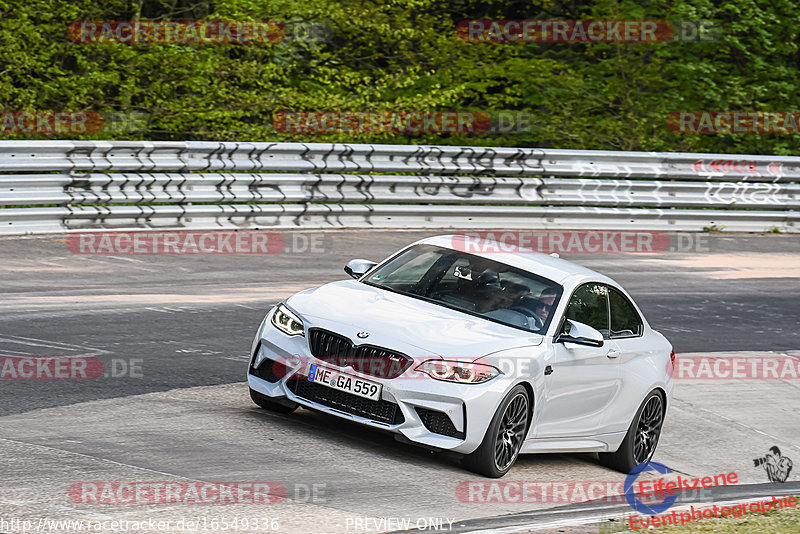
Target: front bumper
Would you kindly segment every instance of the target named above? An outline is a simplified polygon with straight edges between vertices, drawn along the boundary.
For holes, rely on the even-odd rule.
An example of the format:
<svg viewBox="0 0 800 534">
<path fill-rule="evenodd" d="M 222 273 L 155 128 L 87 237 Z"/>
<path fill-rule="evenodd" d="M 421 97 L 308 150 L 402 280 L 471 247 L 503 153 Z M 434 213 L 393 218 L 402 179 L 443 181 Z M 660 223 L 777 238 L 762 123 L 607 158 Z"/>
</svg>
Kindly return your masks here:
<svg viewBox="0 0 800 534">
<path fill-rule="evenodd" d="M 383 385 L 380 401 L 373 401 L 333 389 L 307 380 L 308 367 L 313 363 L 339 369 L 334 365 L 318 360 L 311 355 L 306 336 L 286 336 L 269 323 L 269 314 L 254 343 L 247 377 L 250 388 L 270 397 L 288 399 L 302 406 L 347 419 L 369 426 L 401 434 L 410 441 L 429 447 L 468 454 L 479 446 L 501 401 L 514 384 L 514 378 L 501 375 L 483 384 L 458 384 L 435 380 L 424 374 L 414 370 L 419 361 L 398 378 L 386 379 L 355 373 L 349 368 L 342 371 Z M 259 350 L 264 359 L 254 368 Z"/>
</svg>

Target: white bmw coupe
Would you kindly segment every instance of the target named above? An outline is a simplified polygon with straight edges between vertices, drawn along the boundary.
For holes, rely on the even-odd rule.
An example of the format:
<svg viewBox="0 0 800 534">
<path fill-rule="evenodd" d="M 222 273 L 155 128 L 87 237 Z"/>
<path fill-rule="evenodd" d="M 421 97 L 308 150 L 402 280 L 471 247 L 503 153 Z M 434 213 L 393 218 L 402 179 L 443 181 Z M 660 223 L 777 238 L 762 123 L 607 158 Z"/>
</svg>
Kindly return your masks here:
<svg viewBox="0 0 800 534">
<path fill-rule="evenodd" d="M 628 294 L 612 279 L 563 259 L 523 250 L 504 252 L 463 236 L 437 236 L 414 243 L 380 263 L 353 259 L 344 269 L 352 278 L 297 293 L 269 311 L 255 335 L 247 377 L 252 399 L 259 407 L 288 413 L 300 406 L 397 433 L 397 437 L 432 448 L 463 453 L 466 468 L 492 478 L 507 474 L 520 453 L 597 452 L 604 465 L 625 472 L 653 458 L 673 387 L 674 352 L 665 337 L 651 328 Z"/>
</svg>

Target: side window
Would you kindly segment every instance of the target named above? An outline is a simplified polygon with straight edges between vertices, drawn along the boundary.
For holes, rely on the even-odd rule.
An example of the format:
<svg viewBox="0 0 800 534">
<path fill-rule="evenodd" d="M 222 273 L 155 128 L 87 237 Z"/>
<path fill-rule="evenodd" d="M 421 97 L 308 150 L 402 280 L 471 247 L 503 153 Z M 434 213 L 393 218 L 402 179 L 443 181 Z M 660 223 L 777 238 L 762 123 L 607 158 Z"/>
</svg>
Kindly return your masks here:
<svg viewBox="0 0 800 534">
<path fill-rule="evenodd" d="M 605 339 L 609 339 L 609 316 L 608 293 L 607 287 L 601 284 L 596 284 L 590 283 L 579 287 L 572 296 L 569 302 L 566 312 L 566 318 L 589 325 L 599 331 Z M 568 322 L 564 324 L 568 329 Z"/>
<path fill-rule="evenodd" d="M 625 296 L 614 288 L 610 288 L 609 295 L 611 314 L 611 338 L 640 336 L 643 332 L 643 324 L 637 312 L 633 306 Z"/>
</svg>

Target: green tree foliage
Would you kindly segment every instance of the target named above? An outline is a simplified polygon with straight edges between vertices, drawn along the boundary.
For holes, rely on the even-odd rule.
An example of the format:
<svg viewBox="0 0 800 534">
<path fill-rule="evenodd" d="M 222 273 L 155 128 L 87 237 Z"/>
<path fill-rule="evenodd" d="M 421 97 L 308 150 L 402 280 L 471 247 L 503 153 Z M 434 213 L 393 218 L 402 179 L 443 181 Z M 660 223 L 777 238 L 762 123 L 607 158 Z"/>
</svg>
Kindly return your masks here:
<svg viewBox="0 0 800 534">
<path fill-rule="evenodd" d="M 0 0 L 0 98 L 3 110 L 93 110 L 107 116 L 112 113 L 148 113 L 151 122 L 140 132 L 108 131 L 83 135 L 61 134 L 66 138 L 183 140 L 324 141 L 456 144 L 594 149 L 692 151 L 789 154 L 797 151 L 798 136 L 773 134 L 680 134 L 666 128 L 669 113 L 685 110 L 800 110 L 798 31 L 800 5 L 790 0 L 755 1 L 657 0 L 642 3 L 620 0 L 557 2 L 550 0 L 345 0 L 337 2 L 313 0 Z M 719 33 L 714 41 L 642 43 L 468 43 L 456 36 L 456 24 L 467 19 L 585 19 L 714 21 Z M 388 110 L 506 110 L 530 113 L 530 126 L 525 132 L 472 134 L 326 133 L 285 134 L 273 128 L 273 114 L 283 110 L 383 111 Z M 162 44 L 76 43 L 67 37 L 70 24 L 82 20 L 277 21 L 286 25 L 287 37 L 275 44 Z M 5 133 L 4 138 L 50 138 L 54 135 Z"/>
</svg>

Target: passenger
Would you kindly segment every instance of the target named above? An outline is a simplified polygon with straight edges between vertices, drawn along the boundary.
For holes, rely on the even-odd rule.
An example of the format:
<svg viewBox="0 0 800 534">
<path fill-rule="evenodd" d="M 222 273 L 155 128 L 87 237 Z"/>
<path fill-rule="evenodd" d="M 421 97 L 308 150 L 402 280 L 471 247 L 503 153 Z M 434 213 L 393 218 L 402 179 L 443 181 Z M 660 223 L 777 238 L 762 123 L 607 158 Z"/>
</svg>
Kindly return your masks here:
<svg viewBox="0 0 800 534">
<path fill-rule="evenodd" d="M 483 290 L 482 298 L 478 305 L 477 311 L 483 313 L 499 309 L 506 309 L 510 308 L 520 299 L 529 295 L 530 290 L 526 285 L 509 282 L 501 283 L 501 287 L 488 287 Z"/>
<path fill-rule="evenodd" d="M 510 308 L 514 303 L 525 297 L 529 296 L 531 290 L 523 284 L 513 283 L 510 282 L 503 285 L 502 290 L 506 295 L 507 303 L 506 307 Z"/>
</svg>

